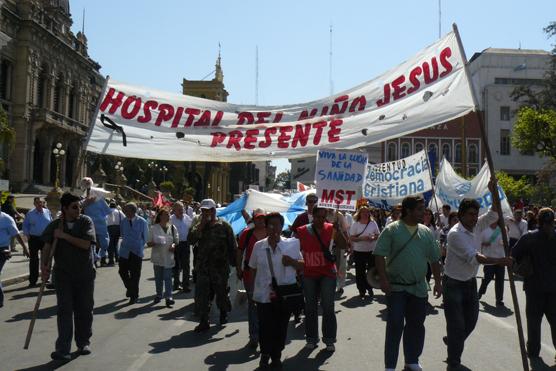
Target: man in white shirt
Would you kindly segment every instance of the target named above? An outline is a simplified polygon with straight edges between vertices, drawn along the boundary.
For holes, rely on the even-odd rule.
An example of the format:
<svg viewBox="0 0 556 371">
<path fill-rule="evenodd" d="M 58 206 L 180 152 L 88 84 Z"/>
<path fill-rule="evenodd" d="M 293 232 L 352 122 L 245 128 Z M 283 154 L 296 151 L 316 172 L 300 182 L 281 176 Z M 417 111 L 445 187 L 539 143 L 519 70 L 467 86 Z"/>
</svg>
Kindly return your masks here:
<svg viewBox="0 0 556 371">
<path fill-rule="evenodd" d="M 508 235 L 509 239 L 510 247 L 513 247 L 517 242 L 528 230 L 528 226 L 527 222 L 523 218 L 523 210 L 517 208 L 514 212 L 514 216 L 506 219 L 509 230 Z"/>
<path fill-rule="evenodd" d="M 463 199 L 460 204 L 458 212 L 459 223 L 452 227 L 447 238 L 447 254 L 445 264 L 445 274 L 443 278 L 443 288 L 444 310 L 447 326 L 447 336 L 443 339 L 448 348 L 447 371 L 462 370 L 461 357 L 464 347 L 464 342 L 474 329 L 478 318 L 479 307 L 476 278 L 479 264 L 496 264 L 508 266 L 512 264 L 512 259 L 508 257 L 496 258 L 487 257 L 480 252 L 481 244 L 480 233 L 498 220 L 498 211 L 493 208 L 479 218 L 480 204 L 474 199 Z M 488 188 L 492 192 L 497 191 L 495 183 L 491 181 Z"/>
<path fill-rule="evenodd" d="M 451 206 L 446 204 L 442 206 L 442 212 L 439 216 L 439 220 L 438 218 L 439 224 L 440 229 L 449 225 L 449 216 L 451 212 Z"/>
<path fill-rule="evenodd" d="M 173 206 L 173 214 L 170 219 L 171 224 L 175 226 L 178 231 L 179 239 L 179 243 L 174 252 L 175 264 L 173 271 L 174 279 L 173 290 L 180 290 L 180 271 L 183 271 L 181 280 L 182 290 L 186 293 L 192 292 L 189 286 L 190 270 L 190 245 L 187 240 L 192 223 L 192 219 L 184 213 L 184 204 L 181 202 L 176 202 Z"/>
<path fill-rule="evenodd" d="M 114 266 L 115 262 L 119 260 L 118 251 L 118 244 L 120 237 L 120 226 L 121 222 L 125 217 L 122 211 L 119 210 L 115 202 L 113 200 L 109 206 L 111 210 L 110 214 L 106 215 L 106 220 L 109 237 L 108 256 L 109 260 L 108 262 L 108 266 Z"/>
</svg>

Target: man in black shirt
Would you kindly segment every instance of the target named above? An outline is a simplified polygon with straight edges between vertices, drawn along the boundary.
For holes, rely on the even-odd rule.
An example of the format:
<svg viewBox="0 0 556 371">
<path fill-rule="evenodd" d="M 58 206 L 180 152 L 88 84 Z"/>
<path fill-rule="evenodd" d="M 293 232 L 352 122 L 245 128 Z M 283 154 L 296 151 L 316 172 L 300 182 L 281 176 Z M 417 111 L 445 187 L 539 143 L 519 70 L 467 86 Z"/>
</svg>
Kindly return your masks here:
<svg viewBox="0 0 556 371">
<path fill-rule="evenodd" d="M 52 358 L 58 360 L 71 360 L 70 354 L 73 328 L 75 322 L 75 339 L 79 354 L 83 355 L 90 354 L 90 338 L 92 334 L 93 307 L 94 303 L 93 298 L 95 274 L 92 243 L 95 239 L 95 232 L 92 220 L 87 216 L 80 214 L 79 197 L 66 193 L 60 198 L 62 214 L 60 218 L 50 223 L 46 228 L 42 236 L 45 243 L 42 257 L 42 279 L 47 280 L 51 272 L 47 262 L 54 239 L 58 239 L 54 255 L 54 270 L 56 278 L 56 282 L 58 337 L 56 341 L 55 351 L 51 354 Z"/>
<path fill-rule="evenodd" d="M 541 324 L 543 315 L 545 315 L 551 328 L 553 345 L 556 349 L 556 249 L 555 214 L 551 208 L 542 208 L 538 214 L 538 229 L 525 234 L 518 241 L 514 247 L 512 255 L 518 264 L 525 259 L 529 259 L 532 266 L 532 274 L 524 278 L 524 288 L 526 296 L 527 342 L 527 351 L 532 363 L 540 361 L 539 357 L 541 345 Z"/>
</svg>

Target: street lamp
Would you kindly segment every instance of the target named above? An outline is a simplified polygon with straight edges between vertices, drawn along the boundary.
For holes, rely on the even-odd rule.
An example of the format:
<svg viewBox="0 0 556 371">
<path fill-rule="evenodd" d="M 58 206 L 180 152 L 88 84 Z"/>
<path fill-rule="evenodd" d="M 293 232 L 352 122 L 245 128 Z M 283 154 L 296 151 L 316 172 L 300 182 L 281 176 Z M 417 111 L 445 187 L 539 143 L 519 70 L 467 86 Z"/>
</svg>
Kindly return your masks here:
<svg viewBox="0 0 556 371">
<path fill-rule="evenodd" d="M 62 144 L 58 142 L 52 152 L 52 153 L 55 157 L 56 163 L 56 169 L 55 186 L 54 184 L 55 189 L 61 188 L 60 187 L 60 174 L 61 158 L 65 155 L 65 151 L 66 150 L 62 149 Z"/>
</svg>

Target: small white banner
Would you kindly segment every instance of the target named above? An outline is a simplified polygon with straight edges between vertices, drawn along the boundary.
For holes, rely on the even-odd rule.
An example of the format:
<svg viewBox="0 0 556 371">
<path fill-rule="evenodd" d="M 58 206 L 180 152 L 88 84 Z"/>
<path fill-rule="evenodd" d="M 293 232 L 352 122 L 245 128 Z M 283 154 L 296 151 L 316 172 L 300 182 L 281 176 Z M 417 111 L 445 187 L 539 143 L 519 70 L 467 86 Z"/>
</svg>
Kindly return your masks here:
<svg viewBox="0 0 556 371">
<path fill-rule="evenodd" d="M 319 150 L 317 156 L 315 180 L 317 188 L 318 205 L 322 207 L 343 210 L 356 211 L 356 201 L 361 197 L 361 191 L 365 175 L 368 158 L 367 153 L 327 150 Z"/>
<path fill-rule="evenodd" d="M 432 189 L 432 184 L 430 175 L 428 158 L 425 151 L 421 151 L 413 155 L 396 161 L 377 164 L 368 164 L 366 178 L 363 190 L 363 197 L 370 199 L 399 199 L 411 195 L 424 193 Z"/>
</svg>

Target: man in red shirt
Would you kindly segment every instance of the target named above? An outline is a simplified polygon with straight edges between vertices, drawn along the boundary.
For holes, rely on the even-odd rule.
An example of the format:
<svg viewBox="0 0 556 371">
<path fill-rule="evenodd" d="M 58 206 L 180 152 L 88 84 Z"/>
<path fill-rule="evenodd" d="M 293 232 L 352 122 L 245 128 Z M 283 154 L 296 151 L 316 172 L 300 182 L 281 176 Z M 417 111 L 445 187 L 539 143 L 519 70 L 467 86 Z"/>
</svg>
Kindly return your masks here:
<svg viewBox="0 0 556 371">
<path fill-rule="evenodd" d="M 253 225 L 246 228 L 242 231 L 239 237 L 239 243 L 236 261 L 237 261 L 236 268 L 238 279 L 242 280 L 247 294 L 248 302 L 249 341 L 248 346 L 253 349 L 257 348 L 259 336 L 257 309 L 253 300 L 254 280 L 253 274 L 249 267 L 248 263 L 252 253 L 254 245 L 257 241 L 261 240 L 267 237 L 267 233 L 265 221 L 266 212 L 260 208 L 254 210 L 252 219 Z"/>
<path fill-rule="evenodd" d="M 305 263 L 304 270 L 304 294 L 306 303 L 305 314 L 307 349 L 315 349 L 319 340 L 318 331 L 318 313 L 317 300 L 319 296 L 323 314 L 322 323 L 323 342 L 326 346 L 326 350 L 331 352 L 335 350 L 334 344 L 336 340 L 337 325 L 334 307 L 334 299 L 337 273 L 334 256 L 331 251 L 333 230 L 333 225 L 325 221 L 327 209 L 314 206 L 312 210 L 313 222 L 296 229 Z"/>
</svg>

